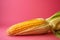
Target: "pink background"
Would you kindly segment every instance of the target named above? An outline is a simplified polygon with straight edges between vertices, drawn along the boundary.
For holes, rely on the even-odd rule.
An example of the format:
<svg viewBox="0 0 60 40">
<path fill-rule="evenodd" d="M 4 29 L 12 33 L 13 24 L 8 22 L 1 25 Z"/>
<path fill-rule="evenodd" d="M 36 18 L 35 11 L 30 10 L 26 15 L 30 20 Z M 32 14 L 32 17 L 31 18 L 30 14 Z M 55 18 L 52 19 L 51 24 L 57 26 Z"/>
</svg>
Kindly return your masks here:
<svg viewBox="0 0 60 40">
<path fill-rule="evenodd" d="M 57 38 L 51 33 L 45 35 L 41 35 L 29 36 L 14 36 L 12 37 L 7 35 L 6 32 L 5 32 L 8 27 L 13 24 L 27 20 L 34 18 L 40 18 L 38 17 L 47 18 L 52 15 L 56 12 L 60 11 L 60 0 L 1 0 L 0 3 L 1 3 L 0 10 L 0 40 L 60 40 L 60 39 Z"/>
</svg>

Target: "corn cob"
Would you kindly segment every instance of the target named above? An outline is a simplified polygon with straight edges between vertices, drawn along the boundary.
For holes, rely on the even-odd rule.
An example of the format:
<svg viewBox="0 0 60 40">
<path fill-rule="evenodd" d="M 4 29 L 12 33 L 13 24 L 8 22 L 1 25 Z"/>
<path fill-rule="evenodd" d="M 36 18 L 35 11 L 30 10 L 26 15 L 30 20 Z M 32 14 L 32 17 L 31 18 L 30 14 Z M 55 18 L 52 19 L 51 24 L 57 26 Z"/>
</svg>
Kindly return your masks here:
<svg viewBox="0 0 60 40">
<path fill-rule="evenodd" d="M 7 34 L 10 35 L 25 35 L 38 34 L 42 34 L 47 33 L 50 28 L 48 22 L 47 23 L 44 19 L 40 18 L 35 18 L 37 19 L 34 19 L 26 21 L 13 25 L 7 30 Z"/>
<path fill-rule="evenodd" d="M 60 12 L 58 12 L 56 13 L 47 19 L 47 20 L 51 26 L 51 28 L 54 34 L 56 34 L 57 37 L 60 37 Z"/>
</svg>

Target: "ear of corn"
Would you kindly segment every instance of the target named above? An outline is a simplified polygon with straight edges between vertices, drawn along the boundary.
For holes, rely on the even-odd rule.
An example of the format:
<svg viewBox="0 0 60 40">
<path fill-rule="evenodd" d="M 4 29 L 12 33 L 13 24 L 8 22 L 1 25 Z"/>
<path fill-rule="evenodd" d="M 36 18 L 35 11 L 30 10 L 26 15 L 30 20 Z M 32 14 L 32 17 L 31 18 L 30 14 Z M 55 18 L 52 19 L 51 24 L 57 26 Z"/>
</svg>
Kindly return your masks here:
<svg viewBox="0 0 60 40">
<path fill-rule="evenodd" d="M 60 12 L 58 12 L 56 13 L 52 16 L 47 19 L 47 20 L 51 26 L 52 29 L 54 34 L 56 34 L 56 36 L 60 37 L 60 30 L 59 32 L 60 28 Z"/>
<path fill-rule="evenodd" d="M 49 24 L 43 19 L 41 18 L 37 18 L 35 19 L 34 19 L 22 22 L 11 26 L 7 31 L 8 34 L 11 35 L 24 35 L 37 34 L 42 34 L 48 32 L 49 28 Z"/>
</svg>

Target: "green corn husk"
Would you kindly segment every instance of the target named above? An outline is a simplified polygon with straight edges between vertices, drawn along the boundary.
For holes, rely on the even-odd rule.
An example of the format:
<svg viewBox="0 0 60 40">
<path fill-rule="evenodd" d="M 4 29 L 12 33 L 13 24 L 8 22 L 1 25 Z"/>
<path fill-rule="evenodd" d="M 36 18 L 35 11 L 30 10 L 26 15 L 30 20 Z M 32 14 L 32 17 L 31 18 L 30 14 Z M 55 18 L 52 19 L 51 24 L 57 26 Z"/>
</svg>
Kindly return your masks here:
<svg viewBox="0 0 60 40">
<path fill-rule="evenodd" d="M 46 19 L 49 23 L 51 27 L 52 32 L 58 37 L 60 38 L 60 12 L 58 12 L 56 13 L 50 17 Z"/>
</svg>

